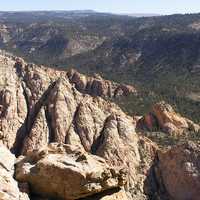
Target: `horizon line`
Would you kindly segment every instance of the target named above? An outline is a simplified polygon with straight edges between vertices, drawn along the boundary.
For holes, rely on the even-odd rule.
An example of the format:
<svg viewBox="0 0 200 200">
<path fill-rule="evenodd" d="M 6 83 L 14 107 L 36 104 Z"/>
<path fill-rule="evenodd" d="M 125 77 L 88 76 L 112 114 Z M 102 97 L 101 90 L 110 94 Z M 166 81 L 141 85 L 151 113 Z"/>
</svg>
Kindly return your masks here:
<svg viewBox="0 0 200 200">
<path fill-rule="evenodd" d="M 180 15 L 189 14 L 199 14 L 200 12 L 185 12 L 169 13 L 162 13 L 146 12 L 115 12 L 109 11 L 111 12 L 95 10 L 91 9 L 74 9 L 70 10 L 64 9 L 54 9 L 56 10 L 50 9 L 39 9 L 23 10 L 24 9 L 20 10 L 16 9 L 17 10 L 0 10 L 0 12 L 31 12 L 72 12 L 85 11 L 97 13 L 105 13 L 109 14 L 126 15 L 133 15 L 131 14 L 140 15 L 142 14 L 149 15 L 162 16 L 167 15 L 176 15 L 176 14 Z"/>
</svg>

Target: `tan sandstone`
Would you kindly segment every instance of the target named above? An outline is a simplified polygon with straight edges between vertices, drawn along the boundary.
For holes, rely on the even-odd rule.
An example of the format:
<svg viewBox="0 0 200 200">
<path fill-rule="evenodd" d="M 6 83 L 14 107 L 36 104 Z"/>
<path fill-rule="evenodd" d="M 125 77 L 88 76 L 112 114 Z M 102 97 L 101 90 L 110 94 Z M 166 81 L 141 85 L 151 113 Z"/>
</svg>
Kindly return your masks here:
<svg viewBox="0 0 200 200">
<path fill-rule="evenodd" d="M 200 130 L 200 126 L 197 124 L 186 118 L 181 116 L 180 114 L 175 112 L 171 105 L 168 104 L 163 101 L 156 104 L 152 107 L 152 111 L 139 120 L 137 124 L 138 128 L 142 129 L 146 129 L 150 131 L 158 131 L 160 130 L 170 134 L 176 134 L 178 135 L 188 131 L 198 132 Z"/>
<path fill-rule="evenodd" d="M 10 152 L 5 146 L 1 145 L 0 146 L 0 200 L 29 200 L 29 199 L 28 195 L 24 192 L 21 192 L 19 189 L 17 181 L 13 178 L 14 172 L 14 170 L 15 156 L 12 154 Z"/>
<path fill-rule="evenodd" d="M 126 175 L 123 169 L 116 170 L 115 168 L 111 168 L 106 164 L 105 160 L 99 157 L 89 154 L 79 147 L 70 145 L 64 145 L 53 143 L 47 147 L 41 150 L 31 152 L 24 158 L 20 158 L 17 164 L 16 175 L 16 179 L 21 182 L 27 182 L 30 184 L 32 192 L 36 194 L 53 198 L 59 198 L 68 200 L 73 199 L 78 199 L 84 197 L 110 189 L 115 188 L 122 187 L 126 182 Z"/>
<path fill-rule="evenodd" d="M 164 152 L 160 152 L 158 155 L 158 168 L 159 174 L 162 178 L 162 183 L 172 200 L 199 200 L 200 194 L 200 162 L 199 158 L 200 154 L 200 146 L 192 142 L 188 142 L 188 143 L 176 146 Z"/>
</svg>

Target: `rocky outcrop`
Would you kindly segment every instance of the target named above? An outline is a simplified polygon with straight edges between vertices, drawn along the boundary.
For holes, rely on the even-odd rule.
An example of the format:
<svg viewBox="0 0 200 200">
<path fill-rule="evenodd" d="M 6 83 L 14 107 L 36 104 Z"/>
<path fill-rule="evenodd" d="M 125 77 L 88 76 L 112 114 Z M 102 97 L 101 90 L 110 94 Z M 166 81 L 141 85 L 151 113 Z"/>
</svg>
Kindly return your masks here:
<svg viewBox="0 0 200 200">
<path fill-rule="evenodd" d="M 187 200 L 189 199 L 194 200 L 198 200 L 200 195 L 200 163 L 199 159 L 200 153 L 200 146 L 192 142 L 188 142 L 188 143 L 176 146 L 167 151 L 158 153 L 158 158 L 157 175 L 159 180 L 160 178 L 170 198 L 174 200 Z"/>
<path fill-rule="evenodd" d="M 17 135 L 22 133 L 17 132 L 21 129 L 23 129 L 23 124 L 26 118 L 27 112 L 27 106 L 25 98 L 23 94 L 23 90 L 22 83 L 17 75 L 16 71 L 14 67 L 15 61 L 6 57 L 2 56 L 0 56 L 0 143 L 2 143 L 8 147 L 8 148 L 12 148 L 14 146 Z"/>
<path fill-rule="evenodd" d="M 73 78 L 75 75 L 66 72 L 25 63 L 22 59 L 9 57 L 0 57 L 1 80 L 0 105 L 0 141 L 19 157 L 16 166 L 16 178 L 19 182 L 18 184 L 13 178 L 13 173 L 3 168 L 5 160 L 0 165 L 0 180 L 3 188 L 0 194 L 6 199 L 28 198 L 28 192 L 31 200 L 44 198 L 79 199 L 139 200 L 156 199 L 180 199 L 188 196 L 195 200 L 198 195 L 198 147 L 188 146 L 177 146 L 166 152 L 157 152 L 159 148 L 150 140 L 135 132 L 135 127 L 151 130 L 161 130 L 171 134 L 181 134 L 187 130 L 199 131 L 198 125 L 176 113 L 171 106 L 163 102 L 156 104 L 150 113 L 141 119 L 128 116 L 115 104 L 105 100 L 100 97 L 116 97 L 116 93 L 122 95 L 130 94 L 125 92 L 117 92 L 120 85 L 111 82 L 108 88 L 107 83 L 99 77 L 89 78 L 78 74 L 78 80 Z M 15 158 L 10 159 L 13 167 Z M 186 161 L 185 168 L 180 165 Z M 173 183 L 174 175 L 176 179 Z"/>
<path fill-rule="evenodd" d="M 23 143 L 22 153 L 24 153 L 34 150 L 32 149 L 37 149 L 48 144 L 49 140 L 49 131 L 47 122 L 45 116 L 45 111 L 42 107 L 38 114 L 34 122 L 31 130 L 30 131 L 29 135 L 26 136 Z"/>
<path fill-rule="evenodd" d="M 55 142 L 77 146 L 83 151 L 96 155 L 105 159 L 108 165 L 114 169 L 123 168 L 128 172 L 125 188 L 128 199 L 145 199 L 144 189 L 145 173 L 140 167 L 141 163 L 148 168 L 153 160 L 154 153 L 151 155 L 145 150 L 150 159 L 144 164 L 140 148 L 143 148 L 140 140 L 135 131 L 135 122 L 132 117 L 127 116 L 117 105 L 103 99 L 98 96 L 108 97 L 108 92 L 112 98 L 122 86 L 109 82 L 110 86 L 109 90 L 101 86 L 105 81 L 99 78 L 85 78 L 91 82 L 90 90 L 78 88 L 77 82 L 73 82 L 69 73 L 52 69 L 25 63 L 22 59 L 10 57 L 6 57 L 10 64 L 10 68 L 13 74 L 15 82 L 11 83 L 11 79 L 7 79 L 8 83 L 1 84 L 4 89 L 7 85 L 11 85 L 12 92 L 10 96 L 1 95 L 2 105 L 7 105 L 5 114 L 2 115 L 1 119 L 7 129 L 2 129 L 1 135 L 4 135 L 1 140 L 11 150 L 18 156 L 23 155 L 28 156 L 22 160 L 26 163 L 20 165 L 22 168 L 28 166 L 27 170 L 30 177 L 25 175 L 21 177 L 17 174 L 17 178 L 22 181 L 27 181 L 32 184 L 31 191 L 40 190 L 36 187 L 39 183 L 39 177 L 37 185 L 32 178 L 32 171 L 29 167 L 36 169 L 39 164 L 44 161 L 46 166 L 46 160 L 42 158 L 38 161 L 32 162 L 28 159 L 34 150 L 40 151 L 40 149 L 48 148 L 48 145 Z M 46 167 L 50 170 L 53 164 L 48 163 Z M 54 164 L 59 165 L 56 161 L 60 160 L 55 156 Z M 93 190 L 87 192 L 87 195 L 93 195 Z M 121 94 L 128 95 L 125 88 Z M 11 124 L 16 120 L 21 122 L 18 124 Z M 51 153 L 46 156 L 53 157 L 56 155 Z M 47 176 L 43 181 L 50 181 Z M 110 188 L 102 187 L 101 191 Z M 18 84 L 22 88 L 18 91 Z M 12 115 L 12 120 L 7 116 Z M 5 67 L 5 73 L 9 73 Z M 55 183 L 58 181 L 55 176 Z M 12 105 L 12 110 L 8 107 Z"/>
<path fill-rule="evenodd" d="M 0 94 L 1 113 L 0 124 L 1 131 L 0 134 L 3 143 L 17 155 L 23 154 L 36 148 L 39 148 L 51 142 L 74 143 L 82 144 L 87 151 L 90 151 L 93 144 L 99 136 L 105 121 L 109 115 L 113 113 L 125 116 L 119 108 L 115 105 L 107 102 L 99 98 L 92 97 L 86 93 L 96 96 L 108 96 L 108 90 L 101 90 L 101 85 L 108 82 L 101 79 L 100 85 L 95 83 L 98 79 L 84 77 L 88 80 L 91 80 L 87 83 L 92 85 L 84 89 L 79 88 L 76 82 L 72 81 L 74 74 L 69 75 L 69 72 L 61 71 L 25 63 L 22 59 L 2 56 L 1 58 L 2 84 L 1 83 L 2 90 Z M 123 95 L 127 95 L 135 90 L 128 87 L 109 82 L 111 86 L 111 96 L 118 94 L 121 89 Z M 79 76 L 83 76 L 77 72 L 73 72 Z M 9 77 L 10 73 L 13 76 Z"/>
<path fill-rule="evenodd" d="M 191 131 L 196 132 L 200 131 L 200 126 L 197 124 L 175 112 L 173 108 L 168 104 L 164 102 L 161 102 L 156 104 L 152 107 L 152 111 L 139 120 L 138 119 L 137 127 L 140 129 L 146 129 L 149 131 L 158 131 L 160 130 L 167 133 L 179 135 L 185 133 L 183 132 Z"/>
<path fill-rule="evenodd" d="M 138 173 L 137 169 L 139 166 L 140 160 L 140 156 L 138 148 L 138 138 L 136 134 L 134 134 L 134 127 L 131 123 L 131 121 L 125 120 L 121 117 L 116 115 L 112 115 L 107 118 L 102 134 L 99 139 L 99 144 L 97 144 L 97 147 L 95 153 L 96 154 L 106 159 L 111 166 L 123 166 L 127 169 L 128 173 L 128 181 L 127 186 L 126 186 L 129 191 L 134 189 L 138 183 L 139 179 L 139 171 Z M 143 192 L 143 188 L 139 188 L 142 190 L 137 189 L 136 194 L 140 196 Z M 141 183 L 138 185 L 142 185 Z"/>
<path fill-rule="evenodd" d="M 14 179 L 13 177 L 14 171 L 15 156 L 10 153 L 10 152 L 5 146 L 1 145 L 0 146 L 0 199 L 3 200 L 29 200 L 29 199 L 28 195 L 24 192 L 19 190 L 18 184 Z"/>
<path fill-rule="evenodd" d="M 131 94 L 137 95 L 137 91 L 133 86 L 120 84 L 113 82 L 112 82 L 108 80 L 104 80 L 100 75 L 96 75 L 93 77 L 89 77 L 82 74 L 73 69 L 67 73 L 69 79 L 71 83 L 75 84 L 76 89 L 82 92 L 95 96 L 108 97 L 113 98 L 121 96 L 127 96 Z"/>
<path fill-rule="evenodd" d="M 16 169 L 16 179 L 21 182 L 28 182 L 30 185 L 32 193 L 51 198 L 70 199 L 78 199 L 84 197 L 90 196 L 93 194 L 97 193 L 114 188 L 118 188 L 123 186 L 126 182 L 126 175 L 122 168 L 118 170 L 110 167 L 106 164 L 105 160 L 99 157 L 88 154 L 84 150 L 77 146 L 57 144 L 53 143 L 46 148 L 36 151 L 30 153 L 24 158 L 20 158 L 17 164 Z"/>
</svg>

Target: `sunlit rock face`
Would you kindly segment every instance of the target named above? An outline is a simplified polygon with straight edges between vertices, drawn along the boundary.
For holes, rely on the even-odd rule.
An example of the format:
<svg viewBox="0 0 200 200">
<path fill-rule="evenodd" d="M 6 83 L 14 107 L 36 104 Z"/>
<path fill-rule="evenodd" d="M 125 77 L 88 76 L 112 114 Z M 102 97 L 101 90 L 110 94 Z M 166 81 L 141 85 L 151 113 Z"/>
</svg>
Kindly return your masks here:
<svg viewBox="0 0 200 200">
<path fill-rule="evenodd" d="M 162 176 L 162 183 L 170 197 L 175 200 L 188 200 L 186 199 L 198 200 L 200 193 L 200 164 L 199 160 L 200 152 L 200 146 L 192 142 L 188 142 L 188 143 L 176 146 L 164 152 L 159 152 L 158 157 L 159 161 L 158 162 L 158 177 Z"/>
<path fill-rule="evenodd" d="M 66 199 L 78 199 L 84 197 L 90 196 L 94 194 L 102 192 L 109 189 L 122 187 L 126 182 L 126 173 L 121 169 L 118 170 L 109 166 L 104 159 L 87 153 L 83 149 L 78 146 L 67 145 L 63 145 L 56 143 L 52 143 L 47 147 L 38 151 L 31 152 L 24 158 L 20 158 L 20 160 L 17 164 L 16 171 L 16 179 L 21 182 L 28 182 L 30 185 L 33 193 L 46 196 L 51 198 Z"/>
<path fill-rule="evenodd" d="M 127 86 L 118 93 L 116 88 L 121 86 L 111 82 L 109 88 L 105 87 L 103 79 L 99 77 L 91 78 L 78 74 L 79 78 L 73 78 L 77 72 L 66 72 L 26 63 L 22 59 L 11 57 L 1 56 L 0 68 L 1 72 L 0 99 L 0 141 L 3 146 L 0 168 L 0 180 L 3 184 L 0 188 L 0 194 L 3 199 L 18 199 L 22 200 L 39 198 L 71 200 L 80 199 L 89 199 L 93 198 L 105 200 L 109 199 L 136 200 L 146 200 L 150 198 L 158 198 L 169 200 L 173 199 L 178 200 L 182 199 L 186 196 L 196 200 L 198 196 L 198 146 L 193 145 L 177 146 L 166 152 L 158 151 L 158 147 L 150 140 L 138 134 L 135 130 L 138 125 L 151 129 L 157 127 L 171 134 L 175 131 L 178 135 L 190 129 L 198 130 L 198 125 L 181 116 L 174 111 L 171 106 L 163 102 L 156 104 L 150 114 L 139 120 L 127 115 L 115 104 L 102 98 L 115 95 L 127 95 L 135 90 L 130 89 L 126 94 Z M 176 174 L 176 181 L 172 185 L 173 174 Z M 91 84 L 95 83 L 95 87 L 87 87 Z M 18 158 L 11 154 L 9 150 L 15 154 Z M 5 163 L 13 169 L 5 167 Z M 16 163 L 15 174 L 14 171 L 14 163 Z M 180 163 L 185 163 L 182 167 Z M 174 173 L 170 174 L 171 169 Z M 175 129 L 166 129 L 170 127 Z"/>
<path fill-rule="evenodd" d="M 169 134 L 180 135 L 187 132 L 188 131 L 198 132 L 200 130 L 200 126 L 197 124 L 186 118 L 181 116 L 180 114 L 175 112 L 171 105 L 167 104 L 167 103 L 163 101 L 156 104 L 152 107 L 152 111 L 139 120 L 137 124 L 138 128 L 143 129 L 145 129 L 151 131 L 158 131 L 160 130 Z"/>
<path fill-rule="evenodd" d="M 0 199 L 3 200 L 29 200 L 28 194 L 23 191 L 20 190 L 20 185 L 18 185 L 17 181 L 13 178 L 14 172 L 15 156 L 12 154 L 10 152 L 4 145 L 0 145 Z"/>
</svg>

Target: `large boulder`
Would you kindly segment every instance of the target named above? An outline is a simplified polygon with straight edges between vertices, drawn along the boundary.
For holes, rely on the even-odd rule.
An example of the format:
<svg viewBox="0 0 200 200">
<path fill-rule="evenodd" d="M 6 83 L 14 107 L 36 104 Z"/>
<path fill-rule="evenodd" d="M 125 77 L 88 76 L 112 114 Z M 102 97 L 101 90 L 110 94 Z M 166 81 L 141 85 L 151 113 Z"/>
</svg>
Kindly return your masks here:
<svg viewBox="0 0 200 200">
<path fill-rule="evenodd" d="M 78 199 L 84 197 L 90 196 L 96 193 L 102 192 L 109 189 L 122 187 L 126 182 L 126 174 L 124 170 L 120 168 L 119 169 L 108 167 L 110 166 L 106 164 L 105 160 L 99 157 L 91 155 L 86 152 L 78 146 L 67 145 L 54 143 L 45 148 L 41 150 L 36 150 L 30 153 L 24 158 L 19 158 L 16 168 L 16 179 L 21 182 L 29 182 L 32 193 L 52 198 L 71 199 Z"/>
<path fill-rule="evenodd" d="M 137 127 L 141 129 L 146 129 L 149 131 L 158 131 L 160 130 L 167 133 L 179 135 L 184 133 L 185 132 L 190 131 L 197 132 L 200 130 L 200 126 L 197 124 L 186 118 L 181 116 L 180 114 L 175 112 L 171 105 L 168 104 L 163 101 L 158 103 L 153 106 L 151 112 L 149 113 L 139 120 L 138 119 Z"/>
<path fill-rule="evenodd" d="M 199 200 L 200 194 L 200 145 L 191 142 L 187 142 L 186 144 L 179 145 L 174 147 L 169 150 L 162 152 L 162 151 L 158 153 L 158 161 L 157 172 L 158 180 L 161 180 L 163 185 L 170 197 L 174 200 Z"/>
</svg>

